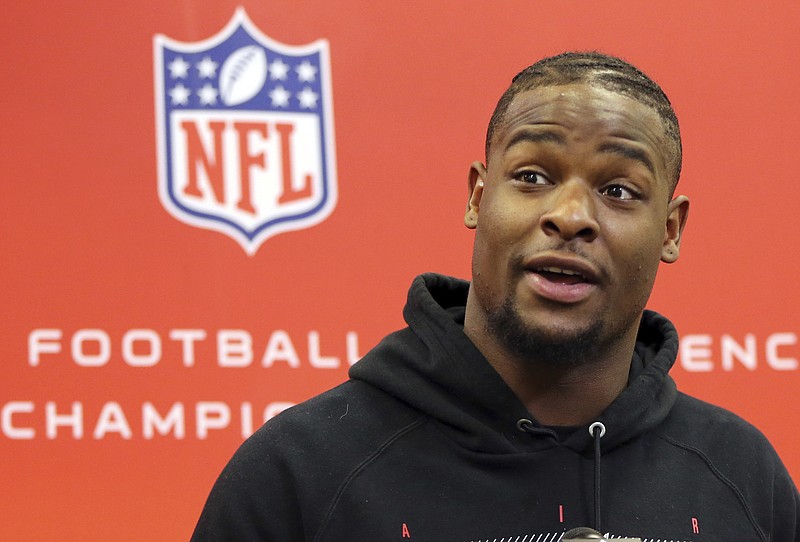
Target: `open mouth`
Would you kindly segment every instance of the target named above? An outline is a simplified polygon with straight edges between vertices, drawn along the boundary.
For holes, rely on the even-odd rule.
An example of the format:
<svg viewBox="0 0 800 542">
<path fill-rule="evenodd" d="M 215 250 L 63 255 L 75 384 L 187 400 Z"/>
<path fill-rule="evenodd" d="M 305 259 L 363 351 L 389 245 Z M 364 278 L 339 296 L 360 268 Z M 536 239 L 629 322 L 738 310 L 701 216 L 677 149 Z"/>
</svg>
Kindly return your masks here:
<svg viewBox="0 0 800 542">
<path fill-rule="evenodd" d="M 552 266 L 546 266 L 533 269 L 533 272 L 537 273 L 547 280 L 551 282 L 563 284 L 577 284 L 589 281 L 580 273 L 576 271 Z"/>
<path fill-rule="evenodd" d="M 593 296 L 600 288 L 602 276 L 598 267 L 593 264 L 587 259 L 574 254 L 554 251 L 546 251 L 538 254 L 523 263 L 526 274 L 525 282 L 537 297 L 563 304 L 571 304 L 583 302 Z"/>
</svg>

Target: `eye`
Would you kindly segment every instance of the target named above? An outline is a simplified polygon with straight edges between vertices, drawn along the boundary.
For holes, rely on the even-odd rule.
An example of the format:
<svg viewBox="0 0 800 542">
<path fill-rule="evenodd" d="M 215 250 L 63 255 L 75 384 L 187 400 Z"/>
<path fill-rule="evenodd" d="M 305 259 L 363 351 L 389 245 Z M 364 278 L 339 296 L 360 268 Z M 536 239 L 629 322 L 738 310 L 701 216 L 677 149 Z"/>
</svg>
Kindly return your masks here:
<svg viewBox="0 0 800 542">
<path fill-rule="evenodd" d="M 602 195 L 619 200 L 633 200 L 640 199 L 640 195 L 635 190 L 620 184 L 613 184 L 605 187 L 600 191 Z"/>
<path fill-rule="evenodd" d="M 550 183 L 546 176 L 541 173 L 537 171 L 531 170 L 524 170 L 515 174 L 515 179 L 522 181 L 524 183 L 535 185 L 544 185 Z"/>
</svg>

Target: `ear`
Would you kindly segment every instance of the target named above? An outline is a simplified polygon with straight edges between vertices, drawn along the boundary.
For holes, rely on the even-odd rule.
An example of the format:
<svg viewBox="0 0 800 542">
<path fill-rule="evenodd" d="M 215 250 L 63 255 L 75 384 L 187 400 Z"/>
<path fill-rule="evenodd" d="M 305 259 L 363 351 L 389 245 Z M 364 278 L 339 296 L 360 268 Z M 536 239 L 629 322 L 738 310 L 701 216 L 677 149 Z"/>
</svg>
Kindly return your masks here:
<svg viewBox="0 0 800 542">
<path fill-rule="evenodd" d="M 481 162 L 476 161 L 471 164 L 468 177 L 468 185 L 469 197 L 464 218 L 464 223 L 467 228 L 474 230 L 477 226 L 479 209 L 485 182 L 486 176 L 486 169 Z"/>
<path fill-rule="evenodd" d="M 673 263 L 679 258 L 680 244 L 683 231 L 688 217 L 689 207 L 689 199 L 685 196 L 681 195 L 673 199 L 669 204 L 666 224 L 665 237 L 662 249 L 661 260 L 666 263 Z"/>
</svg>

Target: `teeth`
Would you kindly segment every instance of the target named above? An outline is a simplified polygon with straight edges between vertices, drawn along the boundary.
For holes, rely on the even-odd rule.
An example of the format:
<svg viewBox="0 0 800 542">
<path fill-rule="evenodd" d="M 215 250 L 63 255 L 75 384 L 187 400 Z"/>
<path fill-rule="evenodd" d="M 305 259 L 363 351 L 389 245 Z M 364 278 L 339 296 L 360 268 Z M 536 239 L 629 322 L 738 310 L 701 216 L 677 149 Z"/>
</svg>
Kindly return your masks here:
<svg viewBox="0 0 800 542">
<path fill-rule="evenodd" d="M 551 267 L 542 267 L 541 270 L 546 272 L 557 273 L 563 274 L 571 276 L 582 276 L 581 273 L 571 270 L 555 267 L 549 266 Z"/>
</svg>

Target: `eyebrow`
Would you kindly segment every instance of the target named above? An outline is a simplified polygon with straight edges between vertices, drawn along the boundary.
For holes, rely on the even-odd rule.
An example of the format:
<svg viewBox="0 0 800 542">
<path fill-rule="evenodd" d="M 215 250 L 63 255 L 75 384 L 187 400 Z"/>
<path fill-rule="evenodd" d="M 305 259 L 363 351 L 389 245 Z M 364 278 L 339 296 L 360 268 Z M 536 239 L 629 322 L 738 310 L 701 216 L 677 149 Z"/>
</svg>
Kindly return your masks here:
<svg viewBox="0 0 800 542">
<path fill-rule="evenodd" d="M 653 164 L 646 152 L 640 149 L 622 144 L 609 142 L 601 145 L 598 149 L 601 152 L 615 154 L 640 162 L 654 175 L 656 174 Z"/>
<path fill-rule="evenodd" d="M 563 136 L 553 131 L 541 131 L 521 130 L 514 134 L 513 136 L 505 147 L 505 151 L 518 144 L 525 142 L 543 142 L 554 143 L 562 145 L 565 144 L 565 140 Z"/>
<path fill-rule="evenodd" d="M 618 143 L 610 142 L 602 144 L 599 148 L 599 152 L 614 154 L 640 162 L 655 176 L 655 169 L 651 159 L 646 152 L 637 148 Z M 566 143 L 565 138 L 557 132 L 549 131 L 520 130 L 516 132 L 505 147 L 505 151 L 520 143 L 529 142 L 535 143 L 540 142 L 552 143 L 563 145 Z"/>
</svg>

